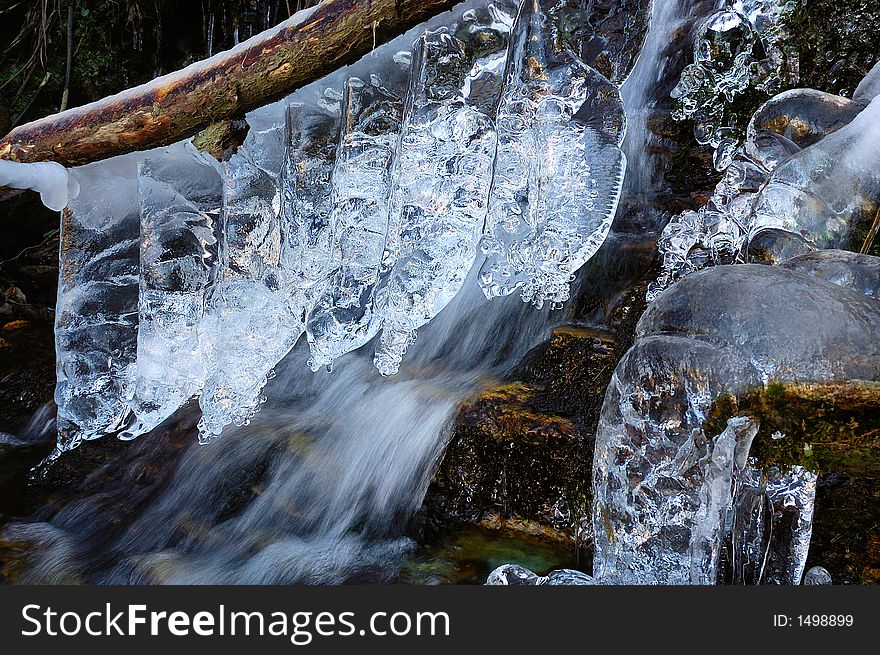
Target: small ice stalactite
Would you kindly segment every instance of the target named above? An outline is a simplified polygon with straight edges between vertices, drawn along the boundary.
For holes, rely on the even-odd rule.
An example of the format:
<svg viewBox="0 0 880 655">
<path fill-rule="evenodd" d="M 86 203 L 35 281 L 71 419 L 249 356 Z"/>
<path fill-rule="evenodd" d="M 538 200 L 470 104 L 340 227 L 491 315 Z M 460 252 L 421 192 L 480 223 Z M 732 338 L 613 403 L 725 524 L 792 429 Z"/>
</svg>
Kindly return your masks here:
<svg viewBox="0 0 880 655">
<path fill-rule="evenodd" d="M 54 211 L 60 211 L 67 207 L 71 200 L 75 200 L 79 193 L 79 185 L 75 177 L 71 176 L 63 166 L 54 162 L 20 163 L 0 159 L 0 188 L 5 187 L 32 190 L 40 194 L 41 200 L 46 207 Z"/>
<path fill-rule="evenodd" d="M 660 276 L 649 288 L 647 300 L 652 301 L 663 290 L 682 277 L 709 266 L 743 262 L 747 260 L 746 245 L 755 228 L 755 201 L 773 172 L 783 161 L 820 141 L 828 135 L 848 125 L 862 110 L 861 105 L 849 99 L 809 89 L 798 89 L 782 93 L 767 102 L 755 112 L 748 127 L 746 140 L 738 150 L 706 205 L 696 211 L 688 211 L 671 218 L 657 243 L 664 263 Z"/>
<path fill-rule="evenodd" d="M 801 466 L 794 466 L 784 472 L 774 467 L 764 471 L 751 460 L 735 479 L 735 495 L 729 529 L 728 555 L 730 583 L 740 585 L 760 584 L 799 585 L 806 563 L 812 531 L 812 520 L 815 502 L 817 475 Z"/>
<path fill-rule="evenodd" d="M 205 346 L 205 360 L 208 376 L 199 400 L 202 416 L 199 426 L 201 441 L 210 441 L 229 423 L 242 424 L 248 420 L 262 401 L 261 391 L 270 370 L 292 347 L 299 335 L 278 327 L 290 324 L 281 261 L 280 191 L 277 182 L 284 139 L 284 128 L 277 126 L 250 133 L 243 147 L 225 163 L 222 218 L 223 242 L 221 261 L 221 278 L 208 315 L 212 337 Z"/>
<path fill-rule="evenodd" d="M 436 316 L 460 290 L 477 255 L 477 246 L 485 221 L 496 146 L 495 108 L 500 94 L 513 15 L 513 3 L 495 3 L 484 9 L 467 11 L 457 25 L 425 33 L 416 43 L 401 141 L 394 167 L 388 234 L 383 265 L 389 271 L 378 292 L 377 302 L 382 318 L 382 332 L 373 361 L 382 375 L 396 374 L 405 351 L 415 338 L 415 331 Z"/>
<path fill-rule="evenodd" d="M 57 374 L 55 400 L 58 407 L 58 438 L 56 454 L 74 448 L 83 440 L 95 439 L 124 429 L 134 420 L 129 401 L 134 396 L 137 352 L 140 222 L 137 188 L 137 167 L 144 155 L 136 153 L 113 160 L 112 164 L 96 163 L 71 171 L 71 176 L 80 184 L 81 192 L 62 214 L 58 290 L 55 319 Z"/>
<path fill-rule="evenodd" d="M 694 136 L 700 144 L 712 146 L 715 150 L 715 168 L 722 172 L 730 164 L 742 135 L 729 107 L 736 97 L 748 91 L 776 93 L 783 87 L 797 83 L 799 76 L 797 53 L 787 43 L 788 37 L 784 22 L 799 3 L 785 0 L 727 0 L 724 7 L 707 17 L 696 30 L 694 41 L 693 63 L 687 66 L 672 94 L 678 105 L 672 116 L 678 120 L 694 119 Z"/>
<path fill-rule="evenodd" d="M 331 217 L 335 263 L 335 271 L 328 287 L 318 298 L 307 322 L 307 331 L 311 352 L 310 367 L 316 371 L 331 364 L 335 359 L 366 344 L 380 330 L 381 318 L 375 308 L 375 295 L 378 287 L 381 263 L 388 231 L 391 161 L 399 141 L 403 109 L 402 96 L 406 86 L 405 70 L 392 61 L 383 79 L 374 73 L 368 81 L 353 77 L 347 81 L 343 104 L 342 132 L 338 154 L 332 176 L 333 207 Z"/>
<path fill-rule="evenodd" d="M 139 167 L 138 182 L 141 211 L 139 325 L 137 344 L 137 378 L 135 394 L 132 404 L 137 420 L 121 437 L 132 438 L 152 430 L 201 390 L 205 381 L 203 342 L 210 337 L 203 325 L 206 311 L 219 280 L 221 180 L 219 166 L 214 160 L 197 152 L 190 143 L 183 147 L 173 146 L 146 159 Z"/>
<path fill-rule="evenodd" d="M 556 586 L 569 586 L 596 585 L 595 579 L 588 575 L 572 569 L 561 569 L 550 572 L 547 576 L 539 576 L 530 570 L 516 564 L 504 564 L 491 572 L 485 584 L 489 586 L 537 586 L 541 585 Z"/>
<path fill-rule="evenodd" d="M 498 113 L 499 136 L 486 230 L 480 246 L 487 258 L 480 271 L 480 281 L 487 298 L 509 295 L 519 289 L 523 300 L 541 307 L 546 302 L 558 304 L 568 300 L 571 276 L 596 252 L 608 234 L 619 199 L 626 161 L 620 148 L 626 119 L 618 88 L 577 56 L 576 33 L 568 32 L 576 22 L 564 2 L 525 1 L 514 28 L 504 91 Z"/>
</svg>

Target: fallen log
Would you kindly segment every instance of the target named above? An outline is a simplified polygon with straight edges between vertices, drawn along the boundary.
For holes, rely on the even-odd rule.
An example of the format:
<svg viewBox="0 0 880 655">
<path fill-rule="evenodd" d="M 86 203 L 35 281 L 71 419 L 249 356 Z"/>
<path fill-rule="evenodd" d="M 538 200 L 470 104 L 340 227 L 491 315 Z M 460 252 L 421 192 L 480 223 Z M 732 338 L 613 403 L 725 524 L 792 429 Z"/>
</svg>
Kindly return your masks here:
<svg viewBox="0 0 880 655">
<path fill-rule="evenodd" d="M 379 45 L 457 4 L 456 0 L 326 0 L 315 7 L 299 12 L 278 26 L 256 36 L 233 49 L 114 96 L 17 127 L 0 141 L 0 158 L 23 162 L 54 161 L 66 166 L 76 166 L 130 152 L 166 145 L 192 136 L 213 123 L 240 116 L 249 111 L 282 98 L 301 87 L 356 60 Z"/>
</svg>

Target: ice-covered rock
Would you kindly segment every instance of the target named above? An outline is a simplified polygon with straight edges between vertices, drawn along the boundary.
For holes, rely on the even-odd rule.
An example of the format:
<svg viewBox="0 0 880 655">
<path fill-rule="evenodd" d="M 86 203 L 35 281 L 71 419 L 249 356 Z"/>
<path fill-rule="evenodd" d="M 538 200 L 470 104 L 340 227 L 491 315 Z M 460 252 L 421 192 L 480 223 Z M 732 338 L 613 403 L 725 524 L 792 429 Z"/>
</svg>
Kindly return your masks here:
<svg viewBox="0 0 880 655">
<path fill-rule="evenodd" d="M 552 571 L 546 576 L 539 576 L 530 570 L 515 564 L 504 564 L 491 572 L 485 584 L 489 586 L 502 586 L 506 585 L 527 586 L 537 586 L 541 585 L 562 586 L 596 585 L 595 579 L 584 573 L 571 569 L 560 569 Z"/>
<path fill-rule="evenodd" d="M 819 585 L 830 585 L 834 583 L 829 572 L 824 567 L 818 566 L 814 566 L 805 573 L 802 584 L 806 586 Z"/>
<path fill-rule="evenodd" d="M 727 479 L 713 472 L 715 451 L 728 456 L 730 450 L 721 434 L 706 433 L 706 420 L 717 400 L 777 381 L 810 380 L 880 379 L 880 348 L 875 341 L 880 325 L 880 302 L 855 291 L 779 267 L 741 265 L 713 267 L 686 277 L 658 296 L 639 323 L 636 343 L 618 365 L 606 396 L 596 440 L 593 474 L 595 542 L 594 571 L 599 583 L 714 583 L 713 556 L 694 567 L 694 548 L 714 534 L 705 520 L 715 515 L 713 496 L 707 492 L 715 478 L 724 490 Z M 798 538 L 789 540 L 789 559 L 781 558 L 775 579 L 788 580 L 801 575 L 792 559 L 802 562 L 803 531 Z M 810 496 L 810 480 L 804 477 L 795 488 L 805 497 Z M 808 524 L 809 504 L 804 503 L 796 525 Z"/>
<path fill-rule="evenodd" d="M 492 571 L 487 579 L 486 586 L 493 586 L 516 585 L 536 585 L 541 584 L 544 579 L 528 569 L 519 565 L 511 564 L 504 564 Z"/>
<path fill-rule="evenodd" d="M 839 286 L 849 288 L 872 298 L 880 299 L 880 258 L 847 251 L 830 249 L 811 252 L 791 258 L 781 264 L 785 268 L 801 272 L 814 278 L 821 279 Z"/>
<path fill-rule="evenodd" d="M 853 99 L 858 102 L 868 103 L 880 94 L 880 61 L 878 61 L 856 88 L 853 95 Z"/>
<path fill-rule="evenodd" d="M 797 82 L 798 74 L 797 54 L 787 44 L 786 19 L 798 4 L 799 0 L 791 2 L 778 0 L 726 0 L 723 6 L 705 19 L 698 27 L 694 36 L 693 63 L 685 67 L 678 85 L 672 90 L 672 97 L 678 102 L 673 117 L 679 120 L 690 118 L 694 120 L 694 134 L 698 142 L 715 148 L 715 168 L 720 171 L 725 170 L 730 163 L 742 136 L 741 126 L 737 126 L 729 107 L 736 97 L 750 90 L 774 93 L 783 85 Z"/>
<path fill-rule="evenodd" d="M 679 278 L 708 266 L 750 261 L 774 264 L 817 247 L 809 235 L 794 234 L 788 227 L 781 225 L 759 230 L 755 213 L 755 203 L 774 170 L 784 161 L 821 141 L 829 135 L 849 125 L 863 109 L 862 105 L 847 98 L 809 89 L 797 89 L 781 93 L 765 103 L 755 112 L 746 131 L 746 140 L 733 156 L 714 192 L 704 207 L 672 217 L 657 243 L 663 260 L 662 273 L 649 289 L 649 301 Z"/>
</svg>

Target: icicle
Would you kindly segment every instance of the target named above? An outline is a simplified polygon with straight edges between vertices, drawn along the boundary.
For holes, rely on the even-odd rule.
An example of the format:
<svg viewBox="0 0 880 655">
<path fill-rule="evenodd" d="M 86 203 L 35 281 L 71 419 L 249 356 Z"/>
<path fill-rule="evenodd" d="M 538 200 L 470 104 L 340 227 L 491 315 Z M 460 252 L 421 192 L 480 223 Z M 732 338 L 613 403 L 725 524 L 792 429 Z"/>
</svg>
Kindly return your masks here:
<svg viewBox="0 0 880 655">
<path fill-rule="evenodd" d="M 520 289 L 523 300 L 541 307 L 545 302 L 560 303 L 568 299 L 571 275 L 593 255 L 607 236 L 618 203 L 626 161 L 619 147 L 623 137 L 625 114 L 617 87 L 574 55 L 567 29 L 571 22 L 556 12 L 563 3 L 527 0 L 519 13 L 512 38 L 511 57 L 498 116 L 499 138 L 488 218 L 480 249 L 487 255 L 479 280 L 487 297 L 506 296 Z"/>
<path fill-rule="evenodd" d="M 138 180 L 141 214 L 140 290 L 136 390 L 132 405 L 138 420 L 124 434 L 124 438 L 133 438 L 154 428 L 202 389 L 206 373 L 203 362 L 203 341 L 211 336 L 204 334 L 203 319 L 219 278 L 220 234 L 219 212 L 222 192 L 222 183 L 218 165 L 186 143 L 184 147 L 174 146 L 149 157 L 139 167 Z"/>
<path fill-rule="evenodd" d="M 384 80 L 374 75 L 368 82 L 352 77 L 346 86 L 341 144 L 332 177 L 333 209 L 331 218 L 336 269 L 328 289 L 318 298 L 307 325 L 312 357 L 310 363 L 313 371 L 331 365 L 336 358 L 367 343 L 379 330 L 381 321 L 375 310 L 374 300 L 388 227 L 391 160 L 399 139 L 403 107 L 401 96 L 405 83 L 404 71 L 393 63 Z"/>
<path fill-rule="evenodd" d="M 382 333 L 373 362 L 384 376 L 396 373 L 406 349 L 414 340 L 416 330 L 437 315 L 458 292 L 475 260 L 477 245 L 485 219 L 496 144 L 494 110 L 499 95 L 513 13 L 512 4 L 498 2 L 486 9 L 466 11 L 455 30 L 444 28 L 426 33 L 416 44 L 402 139 L 395 167 L 385 264 L 390 273 L 380 289 L 378 303 L 382 317 Z"/>
</svg>

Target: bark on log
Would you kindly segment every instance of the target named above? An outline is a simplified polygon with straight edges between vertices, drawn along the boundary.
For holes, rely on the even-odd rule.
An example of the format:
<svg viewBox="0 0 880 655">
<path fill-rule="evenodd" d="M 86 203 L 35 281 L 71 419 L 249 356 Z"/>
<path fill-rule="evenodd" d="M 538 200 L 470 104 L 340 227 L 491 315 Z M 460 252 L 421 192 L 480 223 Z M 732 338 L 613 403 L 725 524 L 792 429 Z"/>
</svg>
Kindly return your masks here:
<svg viewBox="0 0 880 655">
<path fill-rule="evenodd" d="M 300 12 L 281 24 L 236 47 L 177 72 L 108 98 L 15 128 L 0 141 L 0 157 L 20 162 L 55 161 L 66 166 L 80 165 L 133 151 L 166 145 L 191 136 L 213 123 L 238 116 L 290 94 L 294 90 L 360 58 L 375 47 L 457 4 L 457 0 L 326 0 L 314 8 Z"/>
</svg>

